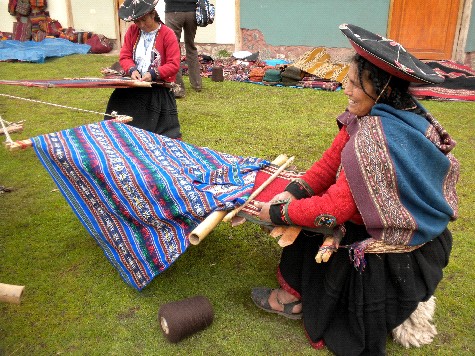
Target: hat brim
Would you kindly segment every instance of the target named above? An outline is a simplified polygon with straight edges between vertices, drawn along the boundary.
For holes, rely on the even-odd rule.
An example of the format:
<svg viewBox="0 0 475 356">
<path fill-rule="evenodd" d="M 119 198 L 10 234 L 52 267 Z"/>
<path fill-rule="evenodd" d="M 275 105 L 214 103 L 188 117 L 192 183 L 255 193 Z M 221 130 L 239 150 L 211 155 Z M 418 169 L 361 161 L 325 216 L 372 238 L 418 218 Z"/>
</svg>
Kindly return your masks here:
<svg viewBox="0 0 475 356">
<path fill-rule="evenodd" d="M 134 21 L 147 14 L 153 11 L 155 7 L 159 0 L 142 0 L 138 1 L 134 0 L 125 0 L 123 4 L 119 8 L 118 14 L 121 19 L 127 22 Z"/>
<path fill-rule="evenodd" d="M 379 68 L 387 72 L 392 75 L 410 82 L 435 84 L 443 82 L 444 78 L 440 76 L 429 66 L 421 61 L 405 50 L 403 46 L 397 42 L 373 33 L 354 25 L 346 24 L 342 24 L 339 28 L 348 39 L 350 43 L 357 53 Z"/>
</svg>

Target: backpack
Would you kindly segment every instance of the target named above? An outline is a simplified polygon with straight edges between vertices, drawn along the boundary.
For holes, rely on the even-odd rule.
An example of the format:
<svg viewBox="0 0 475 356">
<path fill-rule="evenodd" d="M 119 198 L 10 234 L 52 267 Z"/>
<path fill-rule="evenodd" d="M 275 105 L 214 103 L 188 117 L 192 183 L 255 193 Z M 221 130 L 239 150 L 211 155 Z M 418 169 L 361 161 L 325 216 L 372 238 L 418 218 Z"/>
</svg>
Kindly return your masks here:
<svg viewBox="0 0 475 356">
<path fill-rule="evenodd" d="M 197 26 L 204 27 L 214 22 L 215 12 L 215 7 L 214 5 L 209 3 L 209 0 L 197 0 L 196 15 Z"/>
</svg>

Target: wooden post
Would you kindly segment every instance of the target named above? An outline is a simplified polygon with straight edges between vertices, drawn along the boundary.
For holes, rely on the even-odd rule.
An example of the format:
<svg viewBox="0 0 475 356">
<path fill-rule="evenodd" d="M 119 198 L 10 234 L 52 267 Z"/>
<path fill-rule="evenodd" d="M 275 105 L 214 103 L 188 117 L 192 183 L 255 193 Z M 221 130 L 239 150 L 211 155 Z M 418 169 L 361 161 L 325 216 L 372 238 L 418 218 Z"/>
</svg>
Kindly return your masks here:
<svg viewBox="0 0 475 356">
<path fill-rule="evenodd" d="M 114 0 L 114 20 L 115 26 L 116 40 L 116 44 L 115 49 L 116 49 L 120 50 L 122 46 L 121 36 L 120 19 L 118 15 L 118 10 L 121 1 L 117 0 Z"/>
<path fill-rule="evenodd" d="M 20 299 L 24 289 L 24 286 L 12 285 L 0 283 L 0 301 L 17 304 L 20 304 Z"/>
<path fill-rule="evenodd" d="M 66 0 L 67 21 L 67 26 L 73 28 L 74 28 L 74 24 L 72 7 L 71 0 Z"/>
<path fill-rule="evenodd" d="M 240 0 L 235 0 L 235 50 L 236 52 L 241 50 L 242 48 L 242 34 L 240 22 Z"/>
</svg>

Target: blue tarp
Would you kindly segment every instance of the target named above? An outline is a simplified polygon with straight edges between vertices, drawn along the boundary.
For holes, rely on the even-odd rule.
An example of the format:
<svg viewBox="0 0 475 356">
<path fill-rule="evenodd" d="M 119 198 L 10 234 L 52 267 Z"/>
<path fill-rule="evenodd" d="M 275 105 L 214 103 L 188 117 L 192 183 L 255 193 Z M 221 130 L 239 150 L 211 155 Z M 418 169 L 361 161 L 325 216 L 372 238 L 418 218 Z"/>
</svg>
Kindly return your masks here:
<svg viewBox="0 0 475 356">
<path fill-rule="evenodd" d="M 61 57 L 73 54 L 85 54 L 89 52 L 90 46 L 86 44 L 80 44 L 74 43 L 66 39 L 58 38 L 47 38 L 40 42 L 28 41 L 23 42 L 15 40 L 10 40 L 0 41 L 0 61 L 13 60 L 31 62 L 44 63 L 46 57 Z"/>
</svg>

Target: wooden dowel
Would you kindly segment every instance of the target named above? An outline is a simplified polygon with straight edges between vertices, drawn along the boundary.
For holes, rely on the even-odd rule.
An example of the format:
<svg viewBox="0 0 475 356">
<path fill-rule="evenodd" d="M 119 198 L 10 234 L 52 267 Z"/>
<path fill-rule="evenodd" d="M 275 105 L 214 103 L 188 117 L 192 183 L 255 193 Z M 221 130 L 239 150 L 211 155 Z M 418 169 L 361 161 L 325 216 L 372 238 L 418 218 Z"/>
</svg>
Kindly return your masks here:
<svg viewBox="0 0 475 356">
<path fill-rule="evenodd" d="M 6 133 L 4 132 L 11 133 L 20 132 L 24 129 L 23 128 L 22 124 L 21 124 L 14 123 L 9 125 L 4 128 L 2 127 L 0 130 L 0 135 L 2 135 Z"/>
<path fill-rule="evenodd" d="M 17 304 L 20 304 L 20 300 L 24 289 L 24 286 L 13 285 L 0 283 L 0 301 L 5 302 Z"/>
<path fill-rule="evenodd" d="M 229 211 L 223 210 L 225 211 L 215 211 L 209 214 L 207 218 L 206 218 L 190 233 L 189 238 L 190 243 L 194 245 L 198 245 L 217 225 L 221 222 L 228 212 Z"/>
<path fill-rule="evenodd" d="M 192 231 L 188 237 L 191 244 L 196 245 L 200 243 L 224 218 L 228 213 L 228 211 L 214 211 L 206 218 Z M 281 154 L 271 162 L 275 165 L 280 166 L 284 164 L 288 161 L 287 155 Z"/>
<path fill-rule="evenodd" d="M 13 151 L 27 148 L 32 147 L 33 143 L 31 139 L 26 139 L 24 140 L 20 140 L 12 142 L 6 142 L 5 145 L 10 151 Z M 112 121 L 123 123 L 129 122 L 133 120 L 133 118 L 129 116 L 123 115 L 119 115 L 115 118 L 110 120 Z"/>
</svg>

